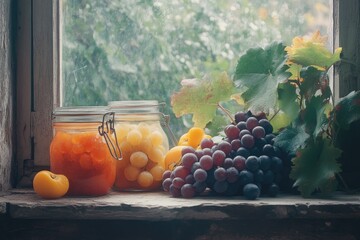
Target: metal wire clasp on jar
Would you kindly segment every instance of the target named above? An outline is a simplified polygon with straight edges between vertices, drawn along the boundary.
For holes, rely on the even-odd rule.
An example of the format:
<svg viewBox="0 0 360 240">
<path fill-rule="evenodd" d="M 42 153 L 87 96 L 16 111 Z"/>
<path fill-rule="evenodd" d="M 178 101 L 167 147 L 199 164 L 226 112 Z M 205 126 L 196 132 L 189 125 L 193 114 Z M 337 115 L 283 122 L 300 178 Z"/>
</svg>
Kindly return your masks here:
<svg viewBox="0 0 360 240">
<path fill-rule="evenodd" d="M 122 158 L 120 149 L 116 141 L 114 125 L 114 113 L 108 113 L 106 107 L 65 107 L 56 109 L 53 113 L 53 138 L 50 147 L 50 168 L 52 172 L 65 175 L 69 180 L 69 188 L 68 195 L 85 196 L 97 196 L 107 194 L 113 185 L 115 180 L 116 172 L 116 161 Z"/>
</svg>

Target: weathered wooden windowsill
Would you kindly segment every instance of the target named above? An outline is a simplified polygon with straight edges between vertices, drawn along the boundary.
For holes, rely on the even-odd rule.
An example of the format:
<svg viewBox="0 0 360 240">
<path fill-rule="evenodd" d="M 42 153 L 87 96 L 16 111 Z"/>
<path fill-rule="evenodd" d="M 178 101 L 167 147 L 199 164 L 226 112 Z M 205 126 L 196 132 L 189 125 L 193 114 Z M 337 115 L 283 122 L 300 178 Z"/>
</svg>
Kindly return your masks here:
<svg viewBox="0 0 360 240">
<path fill-rule="evenodd" d="M 164 192 L 113 192 L 105 196 L 88 198 L 78 197 L 66 197 L 55 200 L 44 200 L 40 198 L 30 190 L 15 190 L 0 197 L 0 215 L 6 215 L 10 218 L 17 219 L 71 219 L 138 220 L 152 221 L 175 220 L 220 220 L 257 219 L 347 219 L 360 218 L 360 195 L 346 195 L 338 194 L 329 199 L 304 199 L 299 196 L 279 196 L 275 198 L 261 198 L 255 201 L 249 201 L 241 197 L 214 197 L 210 196 L 198 197 L 191 199 L 173 198 Z"/>
</svg>

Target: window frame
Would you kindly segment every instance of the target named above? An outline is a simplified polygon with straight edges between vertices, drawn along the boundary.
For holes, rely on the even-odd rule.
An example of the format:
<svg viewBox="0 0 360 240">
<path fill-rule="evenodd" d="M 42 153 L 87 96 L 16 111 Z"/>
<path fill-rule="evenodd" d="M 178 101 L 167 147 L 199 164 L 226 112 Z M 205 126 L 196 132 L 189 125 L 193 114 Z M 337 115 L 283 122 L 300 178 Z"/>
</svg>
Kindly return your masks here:
<svg viewBox="0 0 360 240">
<path fill-rule="evenodd" d="M 29 185 L 29 181 L 23 181 L 24 178 L 31 179 L 31 175 L 41 169 L 49 168 L 49 147 L 52 137 L 51 112 L 55 106 L 59 106 L 60 100 L 60 48 L 59 42 L 60 32 L 59 22 L 60 6 L 60 0 L 18 0 L 16 12 L 17 16 L 16 45 L 17 72 L 16 77 L 16 140 L 16 164 L 18 172 L 16 181 L 20 187 Z M 343 58 L 347 60 L 335 67 L 333 74 L 335 100 L 351 91 L 358 89 L 360 85 L 360 29 L 360 3 L 356 0 L 343 1 L 339 0 L 333 0 L 333 36 L 330 40 L 334 49 L 339 46 L 343 46 Z"/>
</svg>

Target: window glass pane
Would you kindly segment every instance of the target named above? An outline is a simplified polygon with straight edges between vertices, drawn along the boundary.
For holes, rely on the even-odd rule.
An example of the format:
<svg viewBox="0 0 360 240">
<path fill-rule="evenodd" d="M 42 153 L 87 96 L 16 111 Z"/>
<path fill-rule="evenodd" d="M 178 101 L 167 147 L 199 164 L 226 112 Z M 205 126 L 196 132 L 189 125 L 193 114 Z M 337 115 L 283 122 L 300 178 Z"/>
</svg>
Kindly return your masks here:
<svg viewBox="0 0 360 240">
<path fill-rule="evenodd" d="M 84 0 L 61 0 L 61 7 L 61 43 L 62 53 L 61 72 L 62 106 L 85 105 L 105 105 L 112 100 L 132 100 L 153 99 L 170 104 L 170 95 L 180 88 L 180 80 L 184 78 L 200 77 L 204 74 L 215 70 L 226 71 L 231 74 L 239 57 L 250 47 L 263 47 L 273 41 L 283 41 L 288 44 L 294 36 L 307 34 L 319 29 L 322 34 L 328 34 L 331 14 L 330 0 L 275 0 L 271 1 L 255 0 L 209 0 L 205 1 L 195 0 L 104 0 L 100 1 Z M 175 131 L 181 128 L 182 120 L 176 120 L 172 116 L 171 123 Z"/>
</svg>

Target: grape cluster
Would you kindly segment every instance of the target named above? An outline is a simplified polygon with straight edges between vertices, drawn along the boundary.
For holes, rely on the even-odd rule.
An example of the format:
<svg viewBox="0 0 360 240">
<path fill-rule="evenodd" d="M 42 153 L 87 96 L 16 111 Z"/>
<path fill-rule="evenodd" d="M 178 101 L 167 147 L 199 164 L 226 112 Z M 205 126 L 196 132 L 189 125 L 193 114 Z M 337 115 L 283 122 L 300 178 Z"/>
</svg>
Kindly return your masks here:
<svg viewBox="0 0 360 240">
<path fill-rule="evenodd" d="M 164 190 L 170 192 L 172 196 L 177 197 L 191 198 L 204 192 L 209 188 L 211 193 L 223 195 L 242 195 L 247 199 L 253 200 L 257 198 L 262 194 L 274 197 L 278 194 L 282 175 L 283 163 L 280 149 L 273 145 L 274 141 L 273 127 L 267 119 L 264 113 L 254 115 L 250 112 L 239 112 L 235 114 L 235 122 L 225 127 L 224 131 L 225 135 L 220 142 L 214 143 L 212 139 L 203 139 L 200 144 L 200 148 L 196 149 L 188 147 L 182 149 L 181 165 L 177 166 L 171 171 L 168 170 L 164 172 L 162 185 Z"/>
</svg>

